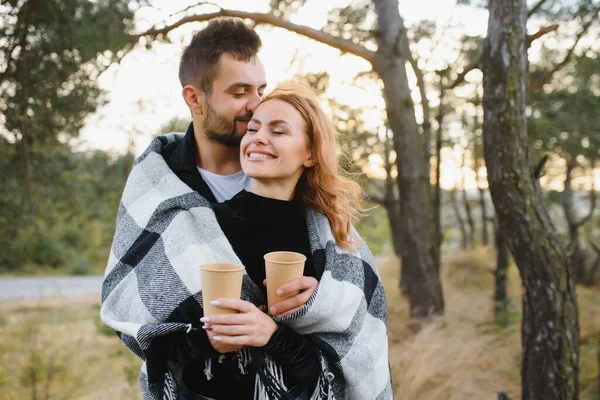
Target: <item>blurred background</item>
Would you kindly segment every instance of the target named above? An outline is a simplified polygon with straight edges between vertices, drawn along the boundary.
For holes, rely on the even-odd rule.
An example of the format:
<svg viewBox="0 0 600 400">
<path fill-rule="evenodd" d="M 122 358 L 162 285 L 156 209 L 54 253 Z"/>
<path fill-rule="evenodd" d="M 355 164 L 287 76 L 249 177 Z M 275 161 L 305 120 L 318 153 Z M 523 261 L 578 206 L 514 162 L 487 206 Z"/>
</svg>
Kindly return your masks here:
<svg viewBox="0 0 600 400">
<path fill-rule="evenodd" d="M 185 130 L 190 120 L 177 76 L 180 53 L 204 20 L 195 17 L 227 10 L 254 25 L 264 43 L 260 55 L 266 68 L 269 88 L 284 80 L 297 80 L 315 88 L 337 129 L 348 157 L 345 166 L 362 185 L 372 210 L 356 225 L 378 259 L 388 295 L 390 356 L 397 399 L 495 399 L 500 391 L 514 399 L 521 395 L 521 281 L 502 234 L 498 232 L 483 156 L 482 56 L 488 23 L 487 1 L 449 0 L 401 1 L 398 8 L 406 29 L 399 34 L 407 69 L 407 100 L 396 110 L 382 99 L 383 78 L 374 69 L 371 57 L 378 50 L 375 8 L 370 0 L 226 0 L 209 3 L 189 0 L 0 0 L 0 399 L 125 399 L 141 397 L 137 382 L 140 363 L 99 319 L 99 290 L 112 239 L 120 196 L 133 161 L 157 134 Z M 596 206 L 600 175 L 600 43 L 599 2 L 590 0 L 537 0 L 528 2 L 529 86 L 527 90 L 528 144 L 533 173 L 538 177 L 553 224 L 572 255 L 578 294 L 580 334 L 579 384 L 582 399 L 600 399 L 600 214 Z M 403 107 L 412 110 L 427 160 L 420 172 L 431 178 L 431 197 L 422 200 L 431 206 L 434 228 L 440 240 L 438 267 L 445 305 L 438 318 L 426 324 L 416 318 L 405 290 L 410 281 L 400 266 L 402 226 L 397 223 L 402 193 L 398 180 L 397 138 L 408 133 L 392 130 L 387 118 Z"/>
</svg>

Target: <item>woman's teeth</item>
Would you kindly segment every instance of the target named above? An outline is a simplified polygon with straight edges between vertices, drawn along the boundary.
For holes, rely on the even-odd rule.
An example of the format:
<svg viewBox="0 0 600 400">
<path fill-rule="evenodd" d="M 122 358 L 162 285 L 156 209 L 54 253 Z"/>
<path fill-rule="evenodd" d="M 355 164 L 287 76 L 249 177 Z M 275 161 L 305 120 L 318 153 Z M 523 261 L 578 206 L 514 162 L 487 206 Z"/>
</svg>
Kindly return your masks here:
<svg viewBox="0 0 600 400">
<path fill-rule="evenodd" d="M 265 160 L 274 159 L 274 157 L 266 154 L 260 153 L 250 153 L 248 157 L 248 158 L 253 159 L 258 159 Z"/>
</svg>

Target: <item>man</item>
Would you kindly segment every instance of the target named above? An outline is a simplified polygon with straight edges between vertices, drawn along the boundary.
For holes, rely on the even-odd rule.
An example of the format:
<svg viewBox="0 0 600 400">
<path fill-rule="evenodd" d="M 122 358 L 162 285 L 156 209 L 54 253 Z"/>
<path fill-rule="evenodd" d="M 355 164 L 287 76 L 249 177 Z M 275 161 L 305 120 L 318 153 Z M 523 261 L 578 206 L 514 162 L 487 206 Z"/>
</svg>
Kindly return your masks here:
<svg viewBox="0 0 600 400">
<path fill-rule="evenodd" d="M 179 72 L 183 98 L 191 113 L 192 121 L 185 135 L 163 145 L 161 154 L 169 169 L 187 186 L 211 203 L 227 201 L 241 190 L 249 188 L 249 179 L 242 173 L 239 155 L 240 142 L 255 109 L 260 102 L 266 86 L 264 67 L 257 54 L 262 42 L 255 31 L 245 25 L 240 19 L 223 18 L 213 20 L 202 30 L 197 33 L 182 55 Z M 155 235 L 152 229 L 145 230 L 120 251 L 116 249 L 120 244 L 114 243 L 110 258 L 123 268 L 108 267 L 102 293 L 103 300 L 102 319 L 117 331 L 126 344 L 147 362 L 147 382 L 141 379 L 145 398 L 159 398 L 171 383 L 155 381 L 165 375 L 167 362 L 174 373 L 178 395 L 184 399 L 235 398 L 239 388 L 234 382 L 227 382 L 222 367 L 212 365 L 212 373 L 206 373 L 205 360 L 241 350 L 215 341 L 201 329 L 194 329 L 191 323 L 185 333 L 176 327 L 166 335 L 164 327 L 160 333 L 144 334 L 153 321 L 175 323 L 200 319 L 196 312 L 198 298 L 189 296 L 162 321 L 154 315 L 160 314 L 160 304 L 155 304 L 155 293 L 140 286 L 139 291 L 153 294 L 133 300 L 128 292 L 137 289 L 136 282 L 127 282 L 133 289 L 125 289 L 124 281 L 137 279 L 122 276 L 142 260 L 150 273 L 154 272 L 146 265 L 152 253 L 160 250 L 160 238 Z M 303 306 L 314 292 L 317 282 L 313 277 L 301 277 L 281 287 L 282 294 L 300 291 L 298 295 L 274 305 L 269 311 L 272 315 L 280 316 L 288 314 Z M 150 313 L 142 325 L 131 332 L 127 312 L 121 312 L 118 318 L 109 314 L 114 310 L 134 309 L 140 300 Z M 139 201 L 127 210 L 134 214 L 140 209 L 148 206 Z M 122 202 L 122 208 L 127 208 L 127 187 Z M 118 220 L 115 243 L 121 228 Z M 249 381 L 242 379 L 237 385 L 247 385 Z M 144 343 L 144 337 L 151 337 L 151 344 Z M 197 229 L 208 229 L 212 227 L 198 225 Z M 141 278 L 138 271 L 137 282 L 144 282 Z M 128 226 L 132 222 L 124 221 L 121 225 Z M 121 209 L 119 219 L 124 220 Z M 135 220 L 140 227 L 146 225 Z"/>
</svg>

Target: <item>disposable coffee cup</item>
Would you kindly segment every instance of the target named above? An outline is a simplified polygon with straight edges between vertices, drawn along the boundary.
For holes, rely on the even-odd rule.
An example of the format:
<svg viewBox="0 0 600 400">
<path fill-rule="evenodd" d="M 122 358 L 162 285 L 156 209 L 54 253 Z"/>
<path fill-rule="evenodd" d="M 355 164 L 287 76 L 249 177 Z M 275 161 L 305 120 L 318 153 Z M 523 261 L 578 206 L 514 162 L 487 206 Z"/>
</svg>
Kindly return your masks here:
<svg viewBox="0 0 600 400">
<path fill-rule="evenodd" d="M 244 270 L 244 266 L 240 264 L 226 263 L 213 263 L 200 265 L 201 273 L 201 284 L 204 315 L 225 314 L 236 313 L 235 310 L 214 306 L 209 303 L 212 301 L 221 298 L 232 298 L 239 299 L 241 295 L 241 290 Z"/>
<path fill-rule="evenodd" d="M 267 300 L 269 309 L 273 305 L 298 293 L 289 293 L 283 296 L 278 296 L 275 291 L 280 287 L 296 278 L 303 276 L 305 262 L 307 257 L 302 254 L 288 251 L 277 251 L 268 253 L 264 255 L 265 263 L 265 268 L 267 284 Z"/>
</svg>

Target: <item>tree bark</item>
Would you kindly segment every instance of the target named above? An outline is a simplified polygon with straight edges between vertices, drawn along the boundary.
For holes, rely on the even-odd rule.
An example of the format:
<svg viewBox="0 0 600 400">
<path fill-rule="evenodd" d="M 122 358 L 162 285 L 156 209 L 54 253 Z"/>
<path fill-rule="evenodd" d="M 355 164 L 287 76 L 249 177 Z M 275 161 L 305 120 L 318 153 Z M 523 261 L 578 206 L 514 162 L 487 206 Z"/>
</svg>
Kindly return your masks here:
<svg viewBox="0 0 600 400">
<path fill-rule="evenodd" d="M 489 16 L 488 33 L 484 59 L 484 152 L 492 197 L 498 217 L 500 232 L 506 239 L 509 249 L 519 269 L 523 284 L 522 357 L 522 399 L 577 399 L 579 395 L 578 379 L 579 341 L 578 314 L 574 280 L 565 247 L 554 230 L 542 199 L 541 189 L 532 176 L 528 151 L 525 107 L 527 70 L 526 35 L 527 8 L 525 0 L 489 1 Z"/>
<path fill-rule="evenodd" d="M 406 70 L 406 56 L 403 51 L 407 36 L 403 21 L 399 14 L 397 0 L 375 0 L 375 7 L 378 23 L 377 37 L 378 49 L 374 69 L 380 76 L 384 84 L 383 94 L 386 105 L 388 121 L 394 134 L 394 149 L 397 155 L 396 164 L 398 170 L 397 183 L 400 195 L 400 223 L 402 227 L 402 262 L 406 289 L 410 304 L 411 316 L 420 318 L 443 313 L 444 304 L 438 268 L 435 264 L 437 249 L 435 234 L 430 182 L 424 152 L 424 143 L 417 126 Z"/>
<path fill-rule="evenodd" d="M 487 209 L 485 199 L 485 189 L 478 185 L 479 200 L 481 211 L 482 240 L 482 244 L 485 246 L 489 245 L 488 221 Z"/>
<path fill-rule="evenodd" d="M 499 233 L 497 219 L 494 224 L 494 235 L 496 251 L 496 266 L 494 275 L 495 279 L 494 294 L 494 308 L 497 321 L 502 320 L 501 316 L 508 311 L 508 300 L 506 288 L 507 275 L 509 263 L 509 251 L 506 244 L 506 241 L 500 232 Z"/>
<path fill-rule="evenodd" d="M 384 168 L 386 172 L 385 186 L 384 203 L 386 209 L 392 237 L 392 243 L 394 252 L 399 258 L 401 257 L 402 235 L 401 227 L 399 223 L 400 219 L 400 211 L 399 202 L 394 188 L 394 184 L 392 176 L 392 164 L 390 157 L 393 145 L 392 141 L 387 130 L 384 145 L 384 151 L 385 155 L 384 160 Z M 403 289 L 402 278 L 400 279 L 400 288 Z"/>
</svg>

